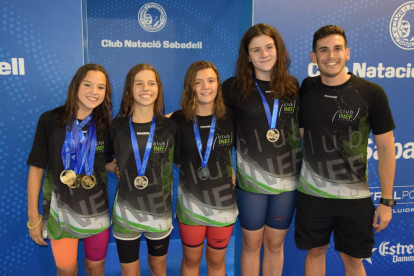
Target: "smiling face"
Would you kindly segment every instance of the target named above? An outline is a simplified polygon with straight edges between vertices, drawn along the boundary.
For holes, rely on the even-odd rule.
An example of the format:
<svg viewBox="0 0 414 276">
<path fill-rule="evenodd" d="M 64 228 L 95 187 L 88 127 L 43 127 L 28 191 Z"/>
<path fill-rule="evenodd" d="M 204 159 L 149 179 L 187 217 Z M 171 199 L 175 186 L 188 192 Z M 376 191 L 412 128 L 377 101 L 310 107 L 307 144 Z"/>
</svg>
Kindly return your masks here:
<svg viewBox="0 0 414 276">
<path fill-rule="evenodd" d="M 100 105 L 104 101 L 106 89 L 106 77 L 102 72 L 98 71 L 94 71 L 90 70 L 92 71 L 88 71 L 85 77 L 80 84 L 77 95 L 78 99 L 78 104 L 79 108 L 78 113 L 83 114 L 79 117 L 83 117 L 92 113 L 93 109 Z"/>
<path fill-rule="evenodd" d="M 343 36 L 334 34 L 336 35 L 330 35 L 318 40 L 316 46 L 316 52 L 311 52 L 311 58 L 314 63 L 317 63 L 320 71 L 322 83 L 333 86 L 342 84 L 347 81 L 349 77 L 346 73 L 345 68 L 345 63 L 350 57 L 350 49 L 346 47 L 346 44 Z"/>
<path fill-rule="evenodd" d="M 257 78 L 263 80 L 270 80 L 271 72 L 277 60 L 277 56 L 276 47 L 274 41 L 270 36 L 266 35 L 261 35 L 253 38 L 250 42 L 248 48 L 249 61 L 253 64 L 255 72 Z"/>
<path fill-rule="evenodd" d="M 215 72 L 212 68 L 203 69 L 198 71 L 195 78 L 195 90 L 197 97 L 197 105 L 214 105 L 214 102 L 217 95 L 218 84 L 217 80 L 217 76 Z"/>
<path fill-rule="evenodd" d="M 134 79 L 133 86 L 133 92 L 134 104 L 136 108 L 144 107 L 145 106 L 149 106 L 153 108 L 155 100 L 157 99 L 158 93 L 158 85 L 156 79 L 155 72 L 148 70 L 142 70 L 136 74 Z"/>
</svg>

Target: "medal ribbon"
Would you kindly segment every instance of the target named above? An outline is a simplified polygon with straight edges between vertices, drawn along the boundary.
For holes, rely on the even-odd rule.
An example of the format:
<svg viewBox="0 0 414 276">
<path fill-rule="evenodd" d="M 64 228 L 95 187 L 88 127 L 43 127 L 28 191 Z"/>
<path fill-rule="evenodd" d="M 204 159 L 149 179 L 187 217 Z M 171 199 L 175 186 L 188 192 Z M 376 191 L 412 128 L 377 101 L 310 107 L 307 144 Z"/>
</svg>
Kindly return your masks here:
<svg viewBox="0 0 414 276">
<path fill-rule="evenodd" d="M 214 114 L 213 114 L 208 140 L 205 153 L 203 159 L 202 154 L 202 143 L 200 135 L 196 116 L 194 118 L 193 127 L 197 145 L 198 150 L 201 160 L 201 167 L 206 167 L 211 151 L 215 131 L 216 123 L 216 118 Z"/>
<path fill-rule="evenodd" d="M 138 142 L 136 138 L 136 136 L 132 123 L 132 117 L 131 115 L 129 119 L 130 131 L 132 145 L 135 159 L 138 173 L 139 176 L 143 176 L 145 173 L 151 149 L 156 126 L 156 118 L 154 114 L 153 117 L 149 134 L 147 142 L 143 159 L 142 164 L 139 149 Z"/>
<path fill-rule="evenodd" d="M 255 75 L 253 75 L 254 81 L 255 84 L 258 90 L 262 100 L 266 114 L 270 129 L 274 129 L 276 128 L 278 109 L 279 105 L 279 101 L 278 99 L 274 99 L 273 113 L 272 115 L 267 101 L 265 97 L 258 84 L 257 79 Z"/>
<path fill-rule="evenodd" d="M 92 146 L 96 147 L 96 129 L 92 119 L 93 115 L 91 114 L 87 117 L 79 124 L 76 119 L 76 124 L 72 124 L 72 127 L 69 126 L 69 122 L 66 127 L 65 140 L 61 152 L 62 159 L 65 170 L 70 170 L 72 167 L 76 174 L 80 173 L 80 168 L 84 166 L 81 164 L 85 162 L 88 151 L 91 146 L 91 140 L 95 141 L 95 143 L 92 142 Z M 92 121 L 87 130 L 89 140 L 88 138 L 85 144 L 85 137 L 82 131 L 82 128 L 91 121 Z M 94 151 L 93 153 L 93 158 L 89 164 L 93 166 L 94 156 Z"/>
</svg>

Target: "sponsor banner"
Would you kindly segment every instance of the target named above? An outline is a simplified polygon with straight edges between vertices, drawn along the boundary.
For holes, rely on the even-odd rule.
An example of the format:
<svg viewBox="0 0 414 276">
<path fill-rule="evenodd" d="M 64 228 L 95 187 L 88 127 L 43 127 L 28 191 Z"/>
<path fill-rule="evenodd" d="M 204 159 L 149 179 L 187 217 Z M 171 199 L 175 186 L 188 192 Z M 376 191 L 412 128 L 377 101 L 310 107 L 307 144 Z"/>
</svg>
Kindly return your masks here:
<svg viewBox="0 0 414 276">
<path fill-rule="evenodd" d="M 301 82 L 306 77 L 319 75 L 318 67 L 309 59 L 312 48 L 313 33 L 322 26 L 333 24 L 341 27 L 345 30 L 350 50 L 350 59 L 346 64 L 347 70 L 362 78 L 381 85 L 387 93 L 394 119 L 397 127 L 394 131 L 397 167 L 394 185 L 394 197 L 399 204 L 393 208 L 393 218 L 388 228 L 379 234 L 375 234 L 376 240 L 372 257 L 363 261 L 368 275 L 388 275 L 392 274 L 411 275 L 414 267 L 413 258 L 413 245 L 414 235 L 411 230 L 414 217 L 414 187 L 410 177 L 413 166 L 414 150 L 412 139 L 414 130 L 411 118 L 413 96 L 412 92 L 414 73 L 414 14 L 414 1 L 401 0 L 389 1 L 330 1 L 326 0 L 308 1 L 271 1 L 255 0 L 254 5 L 254 24 L 263 22 L 272 25 L 280 32 L 291 55 L 292 64 L 290 72 Z M 293 239 L 294 223 L 285 241 L 285 254 L 284 275 L 303 275 L 305 252 L 297 250 Z M 381 193 L 378 171 L 378 153 L 374 138 L 371 134 L 368 144 L 367 152 L 370 189 L 372 200 L 377 207 Z M 331 245 L 326 258 L 327 275 L 340 275 L 344 273 L 339 255 Z M 337 115 L 344 120 L 354 115 L 350 113 L 345 112 Z"/>
<path fill-rule="evenodd" d="M 147 63 L 151 65 L 159 72 L 163 86 L 163 92 L 166 114 L 178 110 L 181 98 L 184 76 L 189 65 L 195 61 L 202 60 L 213 62 L 219 70 L 220 76 L 223 81 L 233 75 L 237 55 L 239 39 L 239 23 L 241 18 L 238 12 L 241 1 L 212 0 L 208 2 L 196 1 L 168 1 L 164 0 L 155 2 L 124 0 L 117 1 L 115 6 L 111 0 L 88 0 L 88 53 L 89 62 L 102 64 L 108 71 L 111 79 L 113 92 L 113 112 L 115 116 L 118 112 L 127 73 L 134 65 L 141 63 Z M 109 185 L 109 199 L 114 198 L 116 183 Z M 172 234 L 172 238 L 179 238 L 178 227 L 176 224 Z M 224 137 L 215 143 L 216 147 L 231 137 Z M 174 170 L 175 184 L 178 184 L 178 171 Z M 175 189 L 173 201 L 174 207 L 177 193 Z M 161 151 L 162 145 L 157 145 Z"/>
</svg>

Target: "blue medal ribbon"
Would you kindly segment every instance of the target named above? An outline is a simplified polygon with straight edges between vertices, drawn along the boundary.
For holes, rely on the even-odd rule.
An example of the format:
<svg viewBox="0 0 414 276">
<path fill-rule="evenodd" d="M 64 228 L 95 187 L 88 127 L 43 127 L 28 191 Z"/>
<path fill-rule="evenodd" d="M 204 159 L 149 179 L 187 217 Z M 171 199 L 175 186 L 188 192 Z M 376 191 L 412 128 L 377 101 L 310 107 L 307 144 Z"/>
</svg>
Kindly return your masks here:
<svg viewBox="0 0 414 276">
<path fill-rule="evenodd" d="M 95 150 L 97 142 L 96 133 L 96 127 L 93 120 L 93 115 L 91 114 L 87 117 L 80 123 L 75 119 L 76 123 L 72 124 L 70 128 L 68 123 L 66 127 L 65 140 L 61 152 L 62 159 L 64 167 L 64 170 L 69 170 L 72 168 L 76 174 L 82 174 L 85 170 L 85 174 L 90 175 L 93 173 L 93 167 L 95 154 Z M 87 130 L 87 137 L 83 134 L 82 129 L 87 123 L 90 123 Z"/>
<path fill-rule="evenodd" d="M 202 156 L 202 143 L 200 135 L 198 126 L 197 119 L 198 118 L 194 117 L 193 127 L 197 146 L 198 150 L 201 160 L 201 167 L 205 168 L 207 165 L 208 160 L 210 155 L 215 131 L 216 123 L 216 118 L 214 114 L 213 114 L 208 140 L 204 156 L 204 159 Z"/>
<path fill-rule="evenodd" d="M 132 145 L 135 159 L 138 173 L 139 176 L 144 176 L 148 162 L 148 161 L 150 154 L 151 149 L 156 126 L 156 118 L 154 114 L 153 117 L 149 134 L 142 163 L 141 164 L 141 160 L 138 143 L 136 136 L 132 123 L 132 117 L 131 115 L 129 119 L 130 131 Z"/>
<path fill-rule="evenodd" d="M 266 114 L 270 129 L 274 129 L 276 128 L 278 109 L 279 105 L 279 101 L 278 99 L 274 99 L 273 114 L 271 112 L 267 101 L 265 97 L 258 84 L 257 79 L 255 75 L 253 75 L 254 81 L 255 84 L 258 90 L 262 100 Z"/>
</svg>

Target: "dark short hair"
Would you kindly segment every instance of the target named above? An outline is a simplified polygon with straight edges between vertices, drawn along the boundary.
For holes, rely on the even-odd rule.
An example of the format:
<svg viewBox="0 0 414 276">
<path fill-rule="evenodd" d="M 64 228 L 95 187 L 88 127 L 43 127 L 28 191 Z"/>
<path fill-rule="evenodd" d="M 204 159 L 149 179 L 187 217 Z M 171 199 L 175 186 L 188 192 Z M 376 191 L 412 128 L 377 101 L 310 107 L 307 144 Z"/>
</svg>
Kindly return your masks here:
<svg viewBox="0 0 414 276">
<path fill-rule="evenodd" d="M 313 38 L 313 43 L 312 48 L 314 53 L 315 51 L 316 53 L 317 41 L 330 35 L 336 35 L 334 34 L 340 35 L 344 38 L 345 44 L 345 48 L 347 48 L 347 39 L 345 33 L 343 29 L 337 26 L 333 25 L 328 25 L 323 27 L 322 27 L 315 32 Z"/>
</svg>

